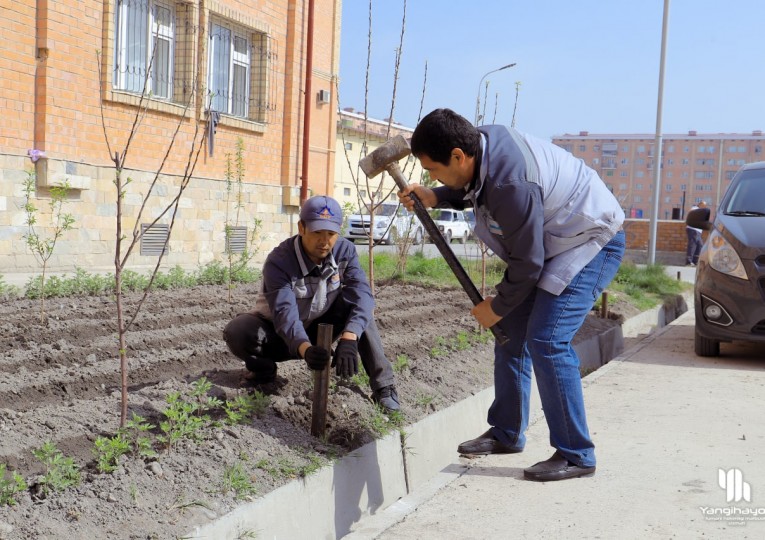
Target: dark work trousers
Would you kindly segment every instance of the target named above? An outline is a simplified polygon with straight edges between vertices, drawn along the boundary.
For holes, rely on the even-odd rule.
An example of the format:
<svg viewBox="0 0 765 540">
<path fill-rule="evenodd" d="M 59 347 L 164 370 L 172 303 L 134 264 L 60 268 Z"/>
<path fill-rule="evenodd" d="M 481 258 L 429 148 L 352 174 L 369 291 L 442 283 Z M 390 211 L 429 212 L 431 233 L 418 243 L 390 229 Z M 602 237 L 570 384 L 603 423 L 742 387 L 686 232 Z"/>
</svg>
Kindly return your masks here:
<svg viewBox="0 0 765 540">
<path fill-rule="evenodd" d="M 699 256 L 703 245 L 702 232 L 694 228 L 688 227 L 686 228 L 688 241 L 687 243 L 686 264 L 692 264 L 696 265 L 698 262 Z"/>
<path fill-rule="evenodd" d="M 276 362 L 297 358 L 289 352 L 287 344 L 276 332 L 273 323 L 259 315 L 248 313 L 238 314 L 224 329 L 224 338 L 231 352 L 246 363 L 247 369 L 257 374 L 268 375 L 276 373 Z M 371 389 L 375 391 L 395 383 L 391 364 L 385 356 L 379 332 L 374 319 L 371 319 L 359 341 L 359 352 L 363 367 L 369 376 Z M 317 339 L 318 323 L 333 324 L 333 341 L 337 339 L 344 330 L 349 310 L 342 297 L 338 296 L 328 312 L 312 322 L 306 329 L 311 343 L 315 345 Z"/>
</svg>

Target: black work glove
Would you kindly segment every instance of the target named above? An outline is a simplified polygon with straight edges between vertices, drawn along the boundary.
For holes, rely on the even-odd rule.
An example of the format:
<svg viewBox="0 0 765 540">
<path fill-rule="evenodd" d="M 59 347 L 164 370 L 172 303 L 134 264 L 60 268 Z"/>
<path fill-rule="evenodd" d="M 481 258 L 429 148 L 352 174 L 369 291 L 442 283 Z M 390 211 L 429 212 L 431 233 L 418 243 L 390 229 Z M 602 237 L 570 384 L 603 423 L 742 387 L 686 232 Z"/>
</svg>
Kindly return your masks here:
<svg viewBox="0 0 765 540">
<path fill-rule="evenodd" d="M 315 370 L 321 370 L 325 368 L 329 360 L 329 352 L 322 347 L 316 346 L 310 346 L 305 350 L 304 358 L 310 369 Z"/>
<path fill-rule="evenodd" d="M 341 377 L 350 377 L 358 373 L 358 364 L 357 360 L 358 352 L 357 340 L 344 339 L 340 339 L 335 349 L 332 363 L 332 367 L 336 367 L 336 374 Z"/>
</svg>

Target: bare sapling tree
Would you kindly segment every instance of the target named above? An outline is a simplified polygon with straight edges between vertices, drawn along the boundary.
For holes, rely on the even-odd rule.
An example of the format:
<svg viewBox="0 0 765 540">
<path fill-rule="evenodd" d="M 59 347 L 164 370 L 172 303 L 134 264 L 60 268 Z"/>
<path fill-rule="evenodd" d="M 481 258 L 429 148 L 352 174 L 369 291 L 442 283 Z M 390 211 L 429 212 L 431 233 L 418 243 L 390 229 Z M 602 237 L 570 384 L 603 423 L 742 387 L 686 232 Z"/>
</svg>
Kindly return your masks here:
<svg viewBox="0 0 765 540">
<path fill-rule="evenodd" d="M 521 81 L 515 81 L 515 98 L 512 118 L 511 123 L 511 127 L 515 128 L 516 122 L 516 117 L 517 109 L 519 98 L 519 94 L 521 85 Z"/>
<path fill-rule="evenodd" d="M 481 287 L 480 289 L 482 297 L 486 295 L 486 283 L 487 261 L 490 250 L 488 246 L 477 237 L 475 238 L 481 253 L 481 269 L 480 273 L 481 277 Z M 515 127 L 517 108 L 521 84 L 520 80 L 515 82 L 515 98 L 511 123 L 511 127 Z M 486 100 L 489 83 L 487 79 L 486 84 L 486 91 L 484 97 L 484 112 L 486 107 Z M 495 103 L 494 118 L 496 118 L 498 103 L 498 94 L 496 94 Z"/>
<path fill-rule="evenodd" d="M 63 206 L 68 197 L 71 187 L 67 179 L 60 185 L 49 187 L 50 234 L 46 235 L 37 231 L 38 219 L 37 221 L 38 211 L 32 200 L 36 192 L 36 173 L 28 170 L 24 184 L 26 223 L 28 229 L 24 237 L 28 246 L 41 268 L 40 293 L 40 322 L 44 324 L 46 320 L 45 305 L 45 296 L 46 274 L 48 262 L 54 252 L 58 241 L 65 232 L 73 228 L 75 220 L 72 214 L 63 212 Z"/>
<path fill-rule="evenodd" d="M 228 303 L 233 302 L 232 294 L 237 277 L 248 265 L 258 252 L 262 224 L 262 220 L 257 218 L 253 219 L 253 228 L 243 239 L 240 235 L 241 212 L 243 208 L 245 166 L 244 165 L 244 140 L 239 136 L 236 145 L 236 152 L 232 162 L 232 157 L 230 153 L 226 153 L 226 167 L 225 171 L 226 187 L 225 240 L 225 246 L 228 269 L 225 277 L 228 291 Z M 232 204 L 233 197 L 233 216 L 231 216 Z"/>
<path fill-rule="evenodd" d="M 128 410 L 128 374 L 127 335 L 151 289 L 165 253 L 174 227 L 181 198 L 190 182 L 206 139 L 206 130 L 199 129 L 201 122 L 192 107 L 199 92 L 197 78 L 198 66 L 189 93 L 165 149 L 147 186 L 141 186 L 145 191 L 137 194 L 141 197 L 136 214 L 128 216 L 133 223 L 131 234 L 124 233 L 126 213 L 125 199 L 133 179 L 124 177 L 129 158 L 143 121 L 148 113 L 148 102 L 151 97 L 149 82 L 155 56 L 151 54 L 143 79 L 143 86 L 126 139 L 119 150 L 109 134 L 103 108 L 103 99 L 99 99 L 102 127 L 107 148 L 114 167 L 114 185 L 116 189 L 116 226 L 114 263 L 115 267 L 115 293 L 121 379 L 121 409 L 120 426 L 124 428 Z M 155 204 L 153 196 L 156 192 L 177 142 L 182 126 L 191 123 L 193 131 L 186 155 L 180 166 L 182 170 L 174 175 L 178 178 L 174 194 L 167 204 L 160 204 L 152 210 L 156 215 L 144 230 L 149 230 L 163 219 L 168 221 L 168 234 L 141 297 L 130 314 L 126 313 L 122 285 L 123 273 L 134 250 L 140 243 L 144 233 L 140 224 L 144 216 L 149 213 L 149 203 Z M 101 82 L 101 54 L 97 53 L 99 76 Z"/>
<path fill-rule="evenodd" d="M 386 229 L 376 232 L 375 217 L 381 207 L 397 189 L 395 185 L 386 181 L 388 175 L 383 172 L 378 178 L 370 179 L 363 174 L 358 166 L 358 161 L 368 153 L 370 136 L 368 111 L 369 105 L 369 76 L 371 68 L 372 34 L 372 1 L 370 0 L 368 14 L 368 42 L 365 81 L 363 128 L 363 141 L 355 167 L 352 163 L 346 144 L 344 144 L 346 160 L 355 186 L 359 211 L 367 216 L 364 220 L 368 241 L 369 257 L 368 278 L 374 293 L 375 288 L 373 248 L 386 238 L 393 237 L 399 247 L 398 253 L 406 253 L 413 239 L 416 228 L 414 216 L 408 216 L 408 224 L 404 228 L 394 225 L 398 220 L 392 219 Z M 386 140 L 390 138 L 394 116 L 400 68 L 405 34 L 407 2 L 404 0 L 399 46 L 396 50 L 395 56 L 391 104 L 386 126 L 383 136 Z M 344 135 L 341 129 L 341 136 L 344 142 Z M 379 236 L 377 241 L 374 236 Z"/>
</svg>

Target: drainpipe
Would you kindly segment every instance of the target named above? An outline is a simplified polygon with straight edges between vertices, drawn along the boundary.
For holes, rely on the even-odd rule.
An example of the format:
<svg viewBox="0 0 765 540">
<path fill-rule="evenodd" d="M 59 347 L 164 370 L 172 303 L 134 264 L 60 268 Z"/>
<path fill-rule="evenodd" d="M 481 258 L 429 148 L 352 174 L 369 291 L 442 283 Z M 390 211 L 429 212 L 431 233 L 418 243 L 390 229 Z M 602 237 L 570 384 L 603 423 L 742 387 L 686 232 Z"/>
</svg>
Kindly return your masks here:
<svg viewBox="0 0 765 540">
<path fill-rule="evenodd" d="M 300 199 L 301 207 L 308 197 L 308 177 L 310 120 L 312 104 L 312 91 L 311 89 L 312 71 L 313 35 L 314 29 L 314 0 L 308 0 L 307 44 L 306 47 L 306 69 L 305 92 L 303 137 L 301 186 Z"/>
</svg>

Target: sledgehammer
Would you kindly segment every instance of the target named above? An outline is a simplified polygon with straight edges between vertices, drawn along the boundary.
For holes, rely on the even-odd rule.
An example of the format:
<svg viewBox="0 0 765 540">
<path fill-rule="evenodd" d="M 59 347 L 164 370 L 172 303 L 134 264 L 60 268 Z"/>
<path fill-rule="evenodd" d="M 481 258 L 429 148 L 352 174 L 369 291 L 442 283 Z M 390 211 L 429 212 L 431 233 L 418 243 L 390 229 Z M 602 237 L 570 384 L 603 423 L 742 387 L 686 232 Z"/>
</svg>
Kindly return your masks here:
<svg viewBox="0 0 765 540">
<path fill-rule="evenodd" d="M 408 182 L 404 177 L 398 164 L 399 160 L 411 154 L 411 150 L 407 141 L 403 136 L 399 135 L 390 139 L 367 156 L 359 160 L 359 165 L 368 178 L 372 178 L 384 171 L 389 173 L 399 188 L 403 190 L 408 187 Z M 420 200 L 414 193 L 410 193 L 410 197 L 413 201 L 415 213 L 420 220 L 424 227 L 474 305 L 481 303 L 484 299 L 457 258 Z M 501 345 L 508 340 L 496 325 L 490 328 L 496 339 Z"/>
</svg>

